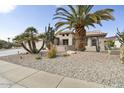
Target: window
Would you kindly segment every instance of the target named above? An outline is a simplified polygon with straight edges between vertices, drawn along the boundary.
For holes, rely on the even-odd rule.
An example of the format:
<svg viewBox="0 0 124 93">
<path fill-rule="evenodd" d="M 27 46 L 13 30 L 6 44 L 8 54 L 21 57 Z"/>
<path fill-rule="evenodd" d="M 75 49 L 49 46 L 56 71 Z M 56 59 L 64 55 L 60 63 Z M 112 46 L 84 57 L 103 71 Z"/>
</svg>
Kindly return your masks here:
<svg viewBox="0 0 124 93">
<path fill-rule="evenodd" d="M 68 45 L 68 39 L 63 39 L 63 45 Z"/>
<path fill-rule="evenodd" d="M 65 36 L 65 34 L 62 34 L 62 36 Z"/>
<path fill-rule="evenodd" d="M 96 39 L 92 39 L 92 46 L 96 46 Z"/>
<path fill-rule="evenodd" d="M 69 36 L 69 34 L 66 34 L 66 36 Z"/>
</svg>

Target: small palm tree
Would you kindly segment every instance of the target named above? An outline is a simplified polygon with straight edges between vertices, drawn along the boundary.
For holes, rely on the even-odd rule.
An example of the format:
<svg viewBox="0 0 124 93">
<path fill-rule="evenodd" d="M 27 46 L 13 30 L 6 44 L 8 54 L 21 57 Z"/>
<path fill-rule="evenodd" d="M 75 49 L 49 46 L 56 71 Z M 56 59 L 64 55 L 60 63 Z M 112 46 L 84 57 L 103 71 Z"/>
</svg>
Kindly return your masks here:
<svg viewBox="0 0 124 93">
<path fill-rule="evenodd" d="M 39 53 L 44 46 L 44 40 L 43 43 L 40 49 L 37 49 L 36 44 L 37 40 L 38 42 L 40 38 L 39 38 L 37 34 L 38 34 L 37 30 L 33 27 L 28 27 L 25 31 L 25 32 L 15 37 L 13 40 L 17 43 L 21 44 L 24 49 L 30 53 L 36 54 L 34 53 Z M 28 44 L 28 48 L 27 46 Z"/>
<path fill-rule="evenodd" d="M 68 8 L 63 8 L 61 7 L 57 8 L 56 13 L 54 16 L 54 19 L 59 19 L 59 23 L 58 21 L 55 25 L 57 30 L 58 29 L 61 27 L 63 28 L 60 31 L 67 29 L 72 29 L 70 30 L 75 31 L 75 46 L 76 50 L 85 50 L 86 40 L 86 27 L 93 26 L 91 27 L 95 27 L 95 24 L 100 24 L 98 25 L 102 26 L 101 21 L 104 20 L 108 21 L 109 20 L 114 20 L 114 17 L 112 15 L 113 9 L 105 9 L 99 10 L 95 12 L 91 12 L 91 11 L 93 7 L 93 5 L 75 5 L 77 6 L 68 5 Z"/>
</svg>

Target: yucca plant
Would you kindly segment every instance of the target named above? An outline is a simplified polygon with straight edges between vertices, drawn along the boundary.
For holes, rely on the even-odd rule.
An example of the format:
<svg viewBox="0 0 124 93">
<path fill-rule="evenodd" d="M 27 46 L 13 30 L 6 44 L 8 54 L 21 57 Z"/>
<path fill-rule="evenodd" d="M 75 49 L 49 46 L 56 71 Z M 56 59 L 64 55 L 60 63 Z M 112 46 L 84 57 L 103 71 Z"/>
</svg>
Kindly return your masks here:
<svg viewBox="0 0 124 93">
<path fill-rule="evenodd" d="M 47 48 L 50 50 L 51 47 L 53 46 L 55 37 L 55 32 L 54 28 L 50 26 L 50 23 L 47 28 L 46 26 L 45 29 L 45 33 L 39 35 L 39 37 L 44 38 L 45 43 Z"/>
<path fill-rule="evenodd" d="M 117 37 L 120 43 L 121 43 L 120 52 L 120 59 L 122 64 L 124 64 L 124 31 L 122 32 L 121 33 L 117 27 Z"/>
<path fill-rule="evenodd" d="M 114 17 L 112 15 L 113 9 L 106 9 L 98 10 L 94 12 L 90 11 L 92 10 L 94 6 L 92 5 L 77 5 L 71 6 L 73 5 L 68 5 L 68 7 L 66 8 L 60 7 L 56 9 L 56 12 L 53 19 L 57 19 L 60 21 L 57 21 L 55 25 L 56 29 L 58 29 L 59 32 L 65 30 L 65 29 L 69 29 L 75 32 L 75 49 L 78 50 L 85 50 L 86 40 L 86 27 L 93 26 L 91 27 L 95 27 L 95 24 L 97 24 L 101 26 L 102 26 L 102 20 L 108 21 L 109 20 L 114 20 Z M 59 29 L 60 28 L 62 29 Z"/>
</svg>

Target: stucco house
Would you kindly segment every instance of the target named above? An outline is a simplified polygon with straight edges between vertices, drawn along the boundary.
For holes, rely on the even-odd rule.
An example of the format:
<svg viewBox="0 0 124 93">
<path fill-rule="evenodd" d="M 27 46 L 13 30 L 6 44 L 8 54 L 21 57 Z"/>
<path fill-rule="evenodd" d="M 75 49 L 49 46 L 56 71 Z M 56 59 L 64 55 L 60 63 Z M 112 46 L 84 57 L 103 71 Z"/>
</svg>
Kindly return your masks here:
<svg viewBox="0 0 124 93">
<path fill-rule="evenodd" d="M 96 51 L 96 45 L 98 45 L 99 46 L 101 51 L 104 51 L 105 50 L 104 43 L 105 36 L 108 34 L 100 31 L 89 31 L 87 32 L 86 33 L 86 50 L 89 51 Z M 66 32 L 62 32 L 57 35 L 55 40 L 55 44 L 59 46 L 66 46 L 67 49 L 73 49 L 74 47 L 74 40 L 75 42 L 74 37 L 74 33 L 70 31 L 64 31 Z"/>
<path fill-rule="evenodd" d="M 99 30 L 95 31 L 90 31 L 86 32 L 86 51 L 96 51 L 96 46 L 99 46 L 100 47 L 100 51 L 104 51 L 106 50 L 105 47 L 105 41 L 110 40 L 114 40 L 115 42 L 115 48 L 120 48 L 120 44 L 121 45 L 117 39 L 117 38 L 116 36 L 110 37 L 106 37 L 107 33 L 99 31 Z M 74 33 L 70 31 L 64 31 L 66 32 L 61 32 L 58 34 L 56 36 L 54 43 L 57 47 L 58 50 L 61 51 L 70 50 L 74 50 L 74 41 L 75 41 L 74 37 Z M 36 43 L 38 44 L 36 44 L 38 48 L 40 48 L 42 44 L 42 40 L 38 42 Z"/>
<path fill-rule="evenodd" d="M 106 36 L 105 41 L 111 40 L 115 42 L 114 44 L 115 46 L 113 47 L 117 48 L 120 48 L 121 44 L 116 36 L 110 36 L 112 37 L 107 37 Z"/>
</svg>

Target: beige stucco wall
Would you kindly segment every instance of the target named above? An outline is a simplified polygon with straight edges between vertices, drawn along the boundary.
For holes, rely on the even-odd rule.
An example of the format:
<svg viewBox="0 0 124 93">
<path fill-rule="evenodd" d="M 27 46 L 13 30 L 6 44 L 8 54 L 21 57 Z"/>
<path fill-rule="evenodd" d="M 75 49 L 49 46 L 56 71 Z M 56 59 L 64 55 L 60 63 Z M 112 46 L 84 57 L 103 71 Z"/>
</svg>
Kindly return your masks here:
<svg viewBox="0 0 124 93">
<path fill-rule="evenodd" d="M 43 43 L 43 41 L 41 39 L 40 41 L 36 42 L 37 49 L 40 49 Z M 27 43 L 25 43 L 28 49 L 29 49 L 29 47 Z M 44 45 L 44 47 L 45 47 L 45 46 Z"/>
<path fill-rule="evenodd" d="M 59 40 L 59 45 L 63 45 L 63 39 L 68 39 L 68 43 L 69 45 L 73 45 L 73 34 L 69 34 L 67 37 L 66 33 L 64 36 L 60 34 L 55 37 L 58 37 L 60 41 Z"/>
<path fill-rule="evenodd" d="M 89 51 L 96 51 L 96 46 L 92 46 L 92 38 L 93 38 L 97 39 L 94 37 L 87 37 L 87 43 L 86 50 Z M 104 37 L 99 37 L 98 36 L 99 40 L 100 51 L 104 51 L 105 50 L 104 43 Z"/>
<path fill-rule="evenodd" d="M 100 49 L 101 51 L 105 51 L 105 45 L 104 47 L 105 43 L 104 45 L 105 38 L 103 37 L 99 37 Z"/>
<path fill-rule="evenodd" d="M 59 40 L 59 45 L 63 45 L 63 39 L 68 39 L 68 41 L 69 45 L 73 45 L 73 41 L 74 35 L 73 34 L 69 34 L 67 37 L 65 33 L 64 37 L 61 33 L 60 35 L 55 36 L 58 37 L 60 41 Z M 96 51 L 96 46 L 92 46 L 92 38 L 96 38 L 94 37 L 87 37 L 88 41 L 87 39 L 87 43 L 86 50 L 89 51 Z M 99 38 L 99 42 L 100 50 L 103 51 L 105 50 L 104 43 L 104 37 L 100 37 L 102 36 L 98 37 Z"/>
<path fill-rule="evenodd" d="M 115 40 L 115 46 L 116 48 L 120 48 L 121 44 L 118 40 Z"/>
<path fill-rule="evenodd" d="M 96 49 L 96 47 L 94 46 L 92 46 L 92 38 L 91 37 L 87 37 L 87 42 L 86 51 L 95 51 Z"/>
</svg>

